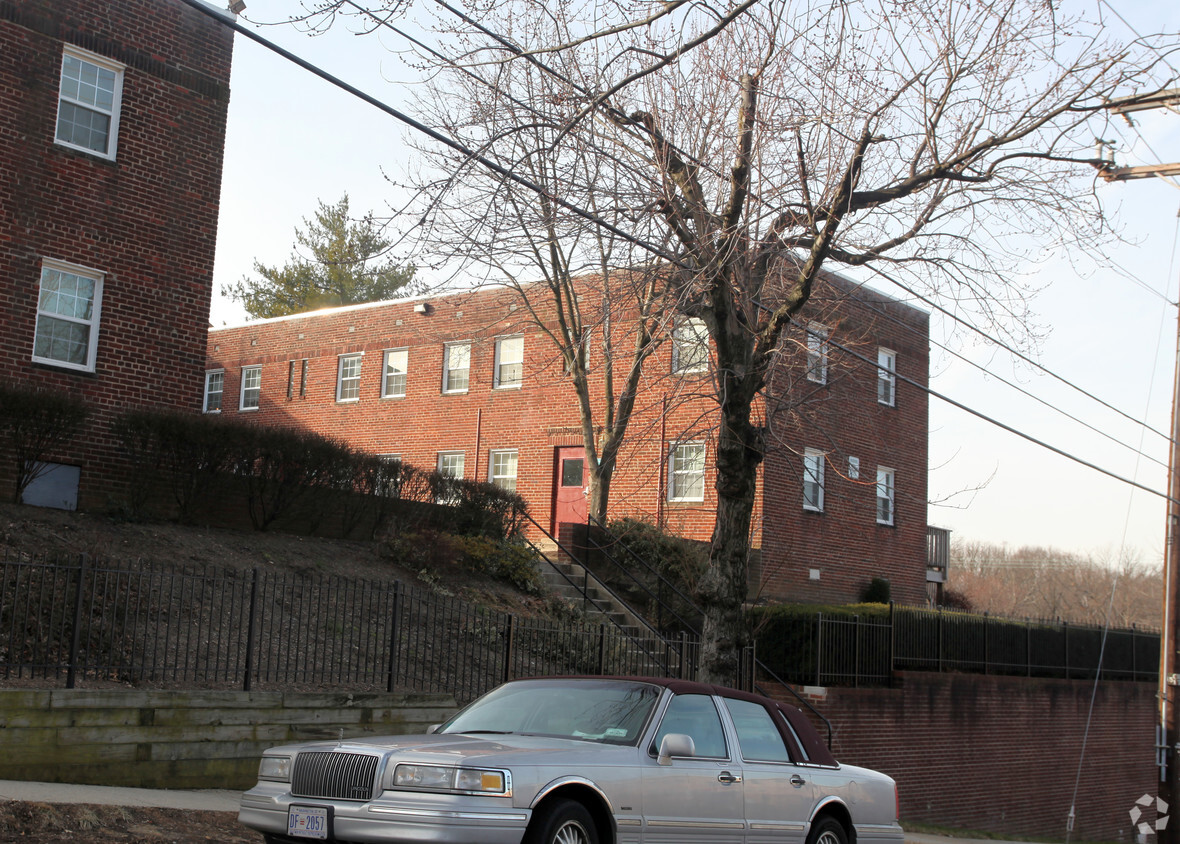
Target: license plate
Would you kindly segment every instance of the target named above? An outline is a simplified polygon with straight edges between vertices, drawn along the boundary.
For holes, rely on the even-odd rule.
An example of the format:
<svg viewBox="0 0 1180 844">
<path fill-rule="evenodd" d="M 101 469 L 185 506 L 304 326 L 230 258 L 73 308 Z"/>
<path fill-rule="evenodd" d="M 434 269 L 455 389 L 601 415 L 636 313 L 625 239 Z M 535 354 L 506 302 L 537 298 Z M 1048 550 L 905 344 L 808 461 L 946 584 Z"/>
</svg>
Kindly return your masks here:
<svg viewBox="0 0 1180 844">
<path fill-rule="evenodd" d="M 325 840 L 329 837 L 329 810 L 325 807 L 290 806 L 289 810 L 288 823 L 288 835 L 292 837 Z"/>
</svg>

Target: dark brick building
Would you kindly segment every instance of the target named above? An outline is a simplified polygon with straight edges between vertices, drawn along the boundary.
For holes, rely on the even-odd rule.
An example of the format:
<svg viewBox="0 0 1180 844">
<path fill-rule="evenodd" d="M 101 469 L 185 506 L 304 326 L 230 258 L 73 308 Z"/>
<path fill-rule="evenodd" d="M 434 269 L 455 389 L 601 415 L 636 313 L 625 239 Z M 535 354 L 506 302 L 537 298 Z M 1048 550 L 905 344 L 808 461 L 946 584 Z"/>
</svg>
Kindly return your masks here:
<svg viewBox="0 0 1180 844">
<path fill-rule="evenodd" d="M 576 397 L 556 349 L 509 290 L 485 290 L 449 296 L 344 307 L 210 331 L 205 409 L 273 425 L 291 425 L 342 438 L 354 446 L 419 466 L 509 486 L 524 495 L 537 522 L 554 532 L 558 523 L 585 519 L 582 439 Z M 770 436 L 755 518 L 754 544 L 761 552 L 752 569 L 751 593 L 767 599 L 855 601 L 874 576 L 890 579 L 894 599 L 919 604 L 926 596 L 927 395 L 912 383 L 926 385 L 928 364 L 928 315 L 840 278 L 829 278 L 816 289 L 807 317 L 782 345 L 782 357 L 760 413 L 767 420 Z M 716 417 L 707 341 L 693 324 L 679 322 L 646 369 L 639 400 L 611 486 L 610 517 L 635 516 L 657 522 L 676 533 L 705 542 L 712 532 L 715 508 L 713 461 Z M 591 331 L 588 362 L 593 393 L 603 395 L 602 339 Z M 626 348 L 629 340 L 616 320 L 616 348 Z"/>
<path fill-rule="evenodd" d="M 52 458 L 62 469 L 49 492 L 63 506 L 104 507 L 116 504 L 128 479 L 108 432 L 114 414 L 130 405 L 200 410 L 229 89 L 233 33 L 214 18 L 177 0 L 0 0 L 0 365 L 6 378 L 68 392 L 84 398 L 93 409 L 82 435 Z M 10 490 L 12 466 L 5 458 L 0 469 L 0 490 Z M 34 497 L 48 492 L 30 488 Z"/>
</svg>

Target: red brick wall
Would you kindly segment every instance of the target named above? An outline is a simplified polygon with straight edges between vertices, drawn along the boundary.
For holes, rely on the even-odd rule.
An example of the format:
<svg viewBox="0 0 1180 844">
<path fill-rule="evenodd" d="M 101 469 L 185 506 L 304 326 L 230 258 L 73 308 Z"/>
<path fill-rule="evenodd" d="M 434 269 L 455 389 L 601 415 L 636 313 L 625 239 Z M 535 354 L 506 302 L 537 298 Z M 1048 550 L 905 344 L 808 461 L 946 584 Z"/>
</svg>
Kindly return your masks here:
<svg viewBox="0 0 1180 844">
<path fill-rule="evenodd" d="M 225 369 L 223 412 L 269 425 L 294 425 L 336 436 L 370 452 L 400 455 L 408 463 L 433 470 L 439 451 L 464 451 L 466 477 L 487 480 L 490 450 L 518 449 L 518 487 L 540 525 L 551 526 L 555 448 L 582 443 L 575 395 L 553 347 L 507 291 L 484 291 L 430 300 L 427 313 L 415 312 L 416 301 L 405 301 L 346 307 L 210 331 L 208 367 Z M 795 440 L 772 443 L 768 463 L 777 478 L 765 518 L 757 520 L 754 541 L 770 556 L 771 535 L 776 549 L 763 597 L 801 598 L 808 583 L 806 569 L 789 569 L 780 562 L 795 552 L 790 544 L 802 541 L 810 562 L 818 561 L 829 572 L 845 571 L 845 578 L 825 581 L 842 600 L 855 600 L 874 573 L 890 577 L 905 600 L 920 601 L 925 577 L 924 507 L 907 504 L 906 520 L 885 536 L 893 542 L 859 544 L 855 565 L 847 564 L 846 537 L 875 535 L 873 485 L 858 490 L 868 496 L 868 507 L 834 509 L 820 522 L 801 521 L 801 491 L 791 488 L 799 473 L 789 468 L 799 437 L 785 427 Z M 711 467 L 715 409 L 708 375 L 672 376 L 670 342 L 649 362 L 611 491 L 611 516 L 634 515 L 663 522 L 671 531 L 703 541 L 710 537 L 716 501 L 711 468 L 706 473 L 704 502 L 668 502 L 665 458 L 671 444 L 681 440 L 705 442 Z M 847 427 L 846 448 L 863 456 L 865 471 L 874 471 L 881 443 L 901 439 L 914 447 L 887 451 L 901 478 L 919 478 L 908 491 L 925 502 L 925 403 L 911 394 L 902 413 L 877 413 L 875 369 L 859 366 L 832 382 L 831 390 L 843 393 L 842 408 L 861 420 Z M 524 334 L 524 383 L 521 389 L 493 389 L 495 337 Z M 441 392 L 444 342 L 472 341 L 469 390 L 452 396 Z M 407 395 L 403 398 L 381 399 L 382 350 L 408 347 Z M 346 403 L 336 402 L 338 358 L 350 353 L 363 353 L 360 400 Z M 907 370 L 925 378 L 925 317 L 901 306 L 923 333 L 917 341 L 887 335 L 894 348 L 905 348 Z M 261 401 L 257 411 L 238 411 L 242 366 L 262 365 Z M 835 307 L 860 339 L 882 330 L 857 303 L 843 300 Z M 590 354 L 592 388 L 601 420 L 603 392 L 600 337 L 594 337 Z M 289 362 L 308 359 L 307 395 L 299 397 L 298 362 L 292 399 L 287 399 Z M 802 356 L 786 354 L 783 368 L 801 370 Z M 615 337 L 617 348 L 628 348 L 627 338 Z M 813 531 L 804 539 L 790 531 Z"/>
<path fill-rule="evenodd" d="M 136 405 L 196 410 L 200 407 L 219 200 L 233 33 L 177 0 L 19 0 L 0 0 L 0 327 L 0 366 L 6 376 L 82 395 L 96 410 L 81 438 L 54 459 L 82 466 L 81 507 L 101 507 L 116 503 L 126 475 L 107 430 L 114 413 Z M 42 258 L 53 258 L 105 272 L 95 371 L 91 374 L 31 362 Z M 110 161 L 54 143 L 63 42 L 125 64 L 116 161 Z M 10 480 L 6 465 L 0 484 Z"/>
<path fill-rule="evenodd" d="M 830 688 L 810 700 L 834 723 L 834 753 L 841 762 L 878 769 L 898 780 L 903 827 L 907 821 L 1000 833 L 1007 836 L 1043 836 L 1064 840 L 1071 803 L 1077 807 L 1072 839 L 1076 841 L 1133 841 L 1129 811 L 1143 794 L 1155 795 L 1159 783 L 1154 753 L 1155 691 L 1154 684 L 1109 682 L 1097 686 L 1087 740 L 1087 722 L 1094 682 L 946 674 L 906 673 L 901 675 L 899 689 Z M 1073 797 L 1080 759 L 1082 764 L 1075 805 Z"/>
</svg>

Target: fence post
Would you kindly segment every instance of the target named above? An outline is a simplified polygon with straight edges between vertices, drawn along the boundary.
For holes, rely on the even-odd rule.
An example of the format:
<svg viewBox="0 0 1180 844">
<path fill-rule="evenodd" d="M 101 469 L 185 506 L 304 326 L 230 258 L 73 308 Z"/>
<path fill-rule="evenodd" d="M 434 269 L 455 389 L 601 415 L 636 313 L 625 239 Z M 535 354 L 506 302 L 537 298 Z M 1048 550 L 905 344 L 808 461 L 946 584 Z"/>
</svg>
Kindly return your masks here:
<svg viewBox="0 0 1180 844">
<path fill-rule="evenodd" d="M 254 669 L 255 627 L 257 608 L 257 595 L 259 576 L 259 570 L 256 566 L 252 571 L 248 623 L 245 672 L 244 676 L 243 691 L 247 692 L 251 691 L 252 674 Z"/>
<path fill-rule="evenodd" d="M 821 671 L 823 647 L 823 616 L 822 612 L 817 612 L 816 637 L 816 687 L 822 686 L 821 677 Z"/>
<path fill-rule="evenodd" d="M 679 679 L 686 679 L 686 671 L 689 658 L 688 655 L 688 646 L 687 633 L 683 628 L 680 632 L 680 644 L 679 653 L 680 657 L 679 664 Z"/>
<path fill-rule="evenodd" d="M 936 630 L 937 636 L 937 664 L 939 673 L 943 673 L 943 611 L 941 605 L 938 609 Z"/>
<path fill-rule="evenodd" d="M 390 630 L 389 653 L 387 664 L 387 692 L 393 693 L 395 685 L 395 680 L 398 669 L 398 644 L 402 596 L 401 581 L 395 581 L 393 585 L 393 602 L 390 623 Z"/>
<path fill-rule="evenodd" d="M 990 674 L 990 660 L 989 637 L 989 615 L 985 611 L 983 622 L 984 648 L 984 669 L 985 676 Z"/>
<path fill-rule="evenodd" d="M 1026 676 L 1032 677 L 1031 667 L 1031 655 L 1032 651 L 1031 642 L 1031 619 L 1026 616 Z"/>
<path fill-rule="evenodd" d="M 1062 623 L 1062 628 L 1064 635 L 1064 656 L 1065 676 L 1066 680 L 1070 679 L 1070 665 L 1069 642 L 1069 624 L 1067 620 Z"/>
<path fill-rule="evenodd" d="M 597 673 L 599 676 L 603 676 L 605 672 L 606 627 L 605 623 L 600 623 L 599 628 L 598 656 Z"/>
<path fill-rule="evenodd" d="M 81 553 L 79 557 L 78 577 L 74 597 L 74 606 L 73 625 L 67 670 L 67 689 L 75 689 L 76 679 L 76 669 L 79 656 L 82 615 L 82 604 L 88 557 L 87 553 Z"/>
<path fill-rule="evenodd" d="M 895 606 L 892 600 L 889 603 L 889 642 L 888 687 L 892 688 L 894 684 L 894 676 L 896 657 L 896 647 Z"/>
<path fill-rule="evenodd" d="M 506 617 L 507 624 L 506 629 L 504 657 L 504 663 L 502 681 L 507 683 L 511 678 L 511 663 L 514 646 L 515 626 L 515 615 L 508 613 Z"/>
</svg>

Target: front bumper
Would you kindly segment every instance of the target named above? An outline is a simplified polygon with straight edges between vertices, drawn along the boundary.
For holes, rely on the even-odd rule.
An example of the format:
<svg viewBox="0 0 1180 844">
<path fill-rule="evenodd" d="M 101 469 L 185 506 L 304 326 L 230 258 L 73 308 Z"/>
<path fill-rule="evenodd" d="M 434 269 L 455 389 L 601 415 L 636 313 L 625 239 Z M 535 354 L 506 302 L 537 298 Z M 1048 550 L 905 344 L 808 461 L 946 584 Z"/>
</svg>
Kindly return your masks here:
<svg viewBox="0 0 1180 844">
<path fill-rule="evenodd" d="M 293 797 L 284 783 L 260 783 L 242 795 L 238 819 L 243 824 L 259 831 L 286 835 L 288 828 L 288 810 L 291 805 L 331 807 L 332 821 L 329 832 L 332 839 L 361 842 L 387 842 L 398 844 L 520 844 L 531 814 L 530 810 L 515 807 L 506 799 L 433 794 L 385 792 L 372 801 L 358 802 Z"/>
</svg>

